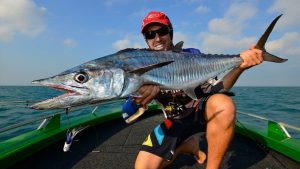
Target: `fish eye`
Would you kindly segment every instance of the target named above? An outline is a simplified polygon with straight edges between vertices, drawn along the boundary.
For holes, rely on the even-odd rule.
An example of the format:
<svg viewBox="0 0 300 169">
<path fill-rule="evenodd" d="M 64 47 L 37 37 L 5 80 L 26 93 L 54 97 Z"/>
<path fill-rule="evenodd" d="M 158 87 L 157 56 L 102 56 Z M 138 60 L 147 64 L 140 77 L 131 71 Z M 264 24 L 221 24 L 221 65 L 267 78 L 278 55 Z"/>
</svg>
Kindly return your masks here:
<svg viewBox="0 0 300 169">
<path fill-rule="evenodd" d="M 74 80 L 79 83 L 84 83 L 88 81 L 89 79 L 88 74 L 84 72 L 81 72 L 79 73 L 74 76 Z"/>
</svg>

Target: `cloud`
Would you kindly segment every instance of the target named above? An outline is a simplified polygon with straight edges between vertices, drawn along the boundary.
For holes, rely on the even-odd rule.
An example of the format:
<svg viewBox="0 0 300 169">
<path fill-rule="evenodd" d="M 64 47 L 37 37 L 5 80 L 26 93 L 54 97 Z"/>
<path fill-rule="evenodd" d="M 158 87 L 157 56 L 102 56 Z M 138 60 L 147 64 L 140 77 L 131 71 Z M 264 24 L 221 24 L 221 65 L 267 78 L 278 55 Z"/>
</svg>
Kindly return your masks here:
<svg viewBox="0 0 300 169">
<path fill-rule="evenodd" d="M 63 43 L 65 46 L 70 47 L 74 47 L 78 44 L 77 43 L 74 39 L 68 38 L 64 40 Z"/>
<path fill-rule="evenodd" d="M 284 56 L 288 55 L 289 56 L 293 56 L 298 57 L 298 56 L 300 52 L 300 33 L 298 32 L 287 32 L 279 39 L 271 41 L 266 45 L 267 50 L 272 51 L 271 53 L 279 53 L 279 54 Z"/>
<path fill-rule="evenodd" d="M 298 56 L 300 52 L 300 37 L 299 28 L 300 30 L 299 14 L 300 4 L 298 0 L 276 0 L 274 4 L 272 4 L 270 8 L 268 10 L 269 13 L 279 13 L 283 14 L 282 18 L 279 20 L 278 25 L 278 29 L 285 31 L 287 30 L 290 31 L 283 34 L 282 36 L 275 40 L 271 41 L 269 41 L 266 45 L 267 50 L 281 57 L 289 59 L 289 62 L 292 67 L 297 67 L 298 69 L 300 62 L 300 57 L 298 57 Z"/>
<path fill-rule="evenodd" d="M 215 53 L 230 53 L 239 52 L 248 48 L 250 44 L 251 44 L 255 41 L 256 37 L 255 37 L 233 38 L 224 34 L 226 35 L 207 33 L 200 33 L 199 35 L 200 39 L 203 39 L 201 46 L 203 46 L 201 48 L 204 52 Z"/>
<path fill-rule="evenodd" d="M 196 14 L 197 13 L 205 13 L 209 12 L 209 8 L 205 6 L 201 5 L 199 6 L 195 9 Z"/>
<path fill-rule="evenodd" d="M 135 18 L 144 18 L 147 14 L 148 12 L 154 10 L 150 8 L 142 8 L 140 9 L 136 11 L 135 11 L 129 15 L 130 17 Z"/>
<path fill-rule="evenodd" d="M 195 41 L 193 36 L 189 36 L 191 35 L 188 33 L 184 33 L 179 31 L 175 31 L 174 34 L 174 36 L 173 41 L 174 45 L 179 42 L 182 41 L 184 42 L 183 48 L 187 47 L 190 48 L 196 48 L 200 47 L 196 44 L 196 39 Z M 193 42 L 195 43 L 190 43 Z"/>
<path fill-rule="evenodd" d="M 218 53 L 223 52 L 235 52 L 247 48 L 250 44 L 254 42 L 255 37 L 243 37 L 242 33 L 244 29 L 247 25 L 247 21 L 252 18 L 255 14 L 257 10 L 253 4 L 245 2 L 235 3 L 231 4 L 229 8 L 226 12 L 223 18 L 214 18 L 208 22 L 208 31 L 199 33 L 199 36 L 202 44 L 201 49 L 204 51 L 214 52 Z"/>
<path fill-rule="evenodd" d="M 137 38 L 141 36 L 142 35 L 125 35 L 124 38 L 118 40 L 113 43 L 113 47 L 118 50 L 120 50 L 128 48 L 145 48 L 146 43 L 141 41 L 142 38 Z"/>
<path fill-rule="evenodd" d="M 289 27 L 297 27 L 299 30 L 300 26 L 299 19 L 299 14 L 300 4 L 298 0 L 276 0 L 275 2 L 268 10 L 269 13 L 280 13 L 284 14 L 284 19 L 281 20 L 278 25 L 280 28 L 285 29 Z"/>
<path fill-rule="evenodd" d="M 113 47 L 119 50 L 127 48 L 129 48 L 131 44 L 129 40 L 127 39 L 122 39 L 120 40 L 116 40 L 118 41 L 114 42 Z"/>
<path fill-rule="evenodd" d="M 183 2 L 187 4 L 191 4 L 198 3 L 201 1 L 199 0 L 184 0 Z"/>
<path fill-rule="evenodd" d="M 116 0 L 106 0 L 104 1 L 103 1 L 105 6 L 107 7 L 111 7 L 118 1 Z"/>
<path fill-rule="evenodd" d="M 175 43 L 181 41 L 188 42 L 188 36 L 182 32 L 176 31 L 174 33 L 174 38 L 173 39 L 175 40 L 173 40 Z"/>
<path fill-rule="evenodd" d="M 250 44 L 255 43 L 258 37 L 250 36 L 244 36 L 243 32 L 248 25 L 250 19 L 255 16 L 257 9 L 253 4 L 246 2 L 237 2 L 233 3 L 225 13 L 223 18 L 214 18 L 209 21 L 208 31 L 199 33 L 198 36 L 201 41 L 201 48 L 203 51 L 207 51 L 211 53 L 232 53 L 239 52 L 248 48 Z M 277 39 L 272 41 L 269 40 L 266 45 L 267 50 L 279 56 L 285 57 L 292 56 L 297 56 L 300 52 L 300 34 L 297 30 L 286 33 Z M 297 3 L 296 0 L 278 0 L 269 8 L 268 12 L 277 12 L 284 13 L 284 19 L 281 19 L 276 27 L 281 25 L 281 28 L 283 28 L 282 24 L 285 24 L 285 28 L 295 29 L 295 27 L 300 27 L 300 25 L 296 18 L 299 12 L 297 13 L 300 7 L 300 3 Z M 293 58 L 300 61 L 300 59 L 295 57 Z"/>
<path fill-rule="evenodd" d="M 13 40 L 15 36 L 19 34 L 31 37 L 34 37 L 41 33 L 46 27 L 43 20 L 43 16 L 46 10 L 46 7 L 39 7 L 31 0 L 1 0 L 0 3 L 0 41 L 8 42 Z"/>
<path fill-rule="evenodd" d="M 255 14 L 257 10 L 254 5 L 253 5 L 249 3 L 233 3 L 225 14 L 223 18 L 216 18 L 212 19 L 209 23 L 209 30 L 211 33 L 226 34 L 231 37 L 233 32 L 235 36 L 240 35 L 244 27 L 243 27 L 248 19 L 252 18 Z"/>
<path fill-rule="evenodd" d="M 114 7 L 118 5 L 130 4 L 129 3 L 133 0 L 105 0 L 101 2 L 103 3 L 105 7 L 109 8 Z"/>
</svg>

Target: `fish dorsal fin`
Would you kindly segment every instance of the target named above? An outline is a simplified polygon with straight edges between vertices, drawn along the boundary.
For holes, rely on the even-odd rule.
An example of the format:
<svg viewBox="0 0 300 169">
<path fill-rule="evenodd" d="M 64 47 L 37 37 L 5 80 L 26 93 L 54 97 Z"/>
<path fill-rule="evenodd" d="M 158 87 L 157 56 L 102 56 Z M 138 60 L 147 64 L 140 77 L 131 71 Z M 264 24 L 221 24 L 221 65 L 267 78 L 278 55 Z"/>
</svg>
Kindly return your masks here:
<svg viewBox="0 0 300 169">
<path fill-rule="evenodd" d="M 195 93 L 195 89 L 193 88 L 187 88 L 189 89 L 185 89 L 183 90 L 186 95 L 187 95 L 194 100 L 197 100 L 197 97 Z"/>
<path fill-rule="evenodd" d="M 178 53 L 182 51 L 182 48 L 184 43 L 185 42 L 181 41 L 177 43 L 172 49 L 173 52 L 178 52 Z"/>
<path fill-rule="evenodd" d="M 175 61 L 165 61 L 167 62 L 163 62 L 155 64 L 150 65 L 140 68 L 134 70 L 128 71 L 128 73 L 139 74 L 139 75 L 144 74 L 144 73 L 154 69 L 157 68 L 165 66 Z"/>
</svg>

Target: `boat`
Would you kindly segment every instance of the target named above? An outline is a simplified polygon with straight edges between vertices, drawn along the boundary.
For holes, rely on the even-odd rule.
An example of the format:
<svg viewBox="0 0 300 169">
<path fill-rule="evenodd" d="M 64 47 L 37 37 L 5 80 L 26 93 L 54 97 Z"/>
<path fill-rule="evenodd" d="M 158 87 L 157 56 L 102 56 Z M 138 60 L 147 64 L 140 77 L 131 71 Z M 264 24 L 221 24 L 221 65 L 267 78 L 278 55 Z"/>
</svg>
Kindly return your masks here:
<svg viewBox="0 0 300 169">
<path fill-rule="evenodd" d="M 71 118 L 66 118 L 71 112 L 60 112 L 37 118 L 0 129 L 0 134 L 4 134 L 10 131 L 39 121 L 41 122 L 36 129 L 27 132 L 0 142 L 0 169 L 13 168 L 47 168 L 51 169 L 56 168 L 92 168 L 111 169 L 118 168 L 123 169 L 130 168 L 134 168 L 134 162 L 138 151 L 143 141 L 147 135 L 164 117 L 158 105 L 151 104 L 147 112 L 132 124 L 126 124 L 121 116 L 121 108 L 112 109 L 108 111 L 103 111 L 96 108 L 89 113 L 83 113 L 79 116 L 74 116 Z M 241 169 L 246 168 L 266 168 L 279 169 L 286 168 L 293 169 L 300 168 L 300 138 L 294 138 L 290 132 L 291 129 L 294 133 L 300 133 L 300 128 L 280 122 L 277 122 L 257 115 L 243 112 L 237 112 L 238 116 L 236 123 L 236 132 L 233 140 L 223 160 L 221 168 Z M 205 168 L 206 164 L 200 165 L 196 162 L 192 156 L 183 154 L 178 156 L 169 168 Z M 76 128 L 77 134 L 67 152 L 63 151 L 66 145 L 66 135 Z M 207 144 L 205 140 L 205 133 L 199 133 L 201 138 L 200 147 L 205 152 L 207 148 Z M 265 124 L 265 127 L 255 125 L 254 123 L 243 121 L 241 116 L 245 116 L 245 119 L 253 118 L 255 120 Z"/>
</svg>

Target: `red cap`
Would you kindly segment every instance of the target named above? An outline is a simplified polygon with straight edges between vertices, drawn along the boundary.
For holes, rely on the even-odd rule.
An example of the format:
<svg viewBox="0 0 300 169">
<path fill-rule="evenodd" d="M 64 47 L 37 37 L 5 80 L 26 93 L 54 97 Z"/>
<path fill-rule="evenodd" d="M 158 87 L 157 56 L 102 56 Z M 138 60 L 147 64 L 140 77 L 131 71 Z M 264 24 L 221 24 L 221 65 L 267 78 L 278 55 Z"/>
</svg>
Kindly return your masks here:
<svg viewBox="0 0 300 169">
<path fill-rule="evenodd" d="M 147 14 L 147 15 L 143 20 L 142 24 L 142 28 L 141 32 L 143 32 L 145 27 L 151 23 L 158 23 L 168 26 L 172 28 L 172 25 L 168 17 L 162 12 L 152 11 Z"/>
</svg>

